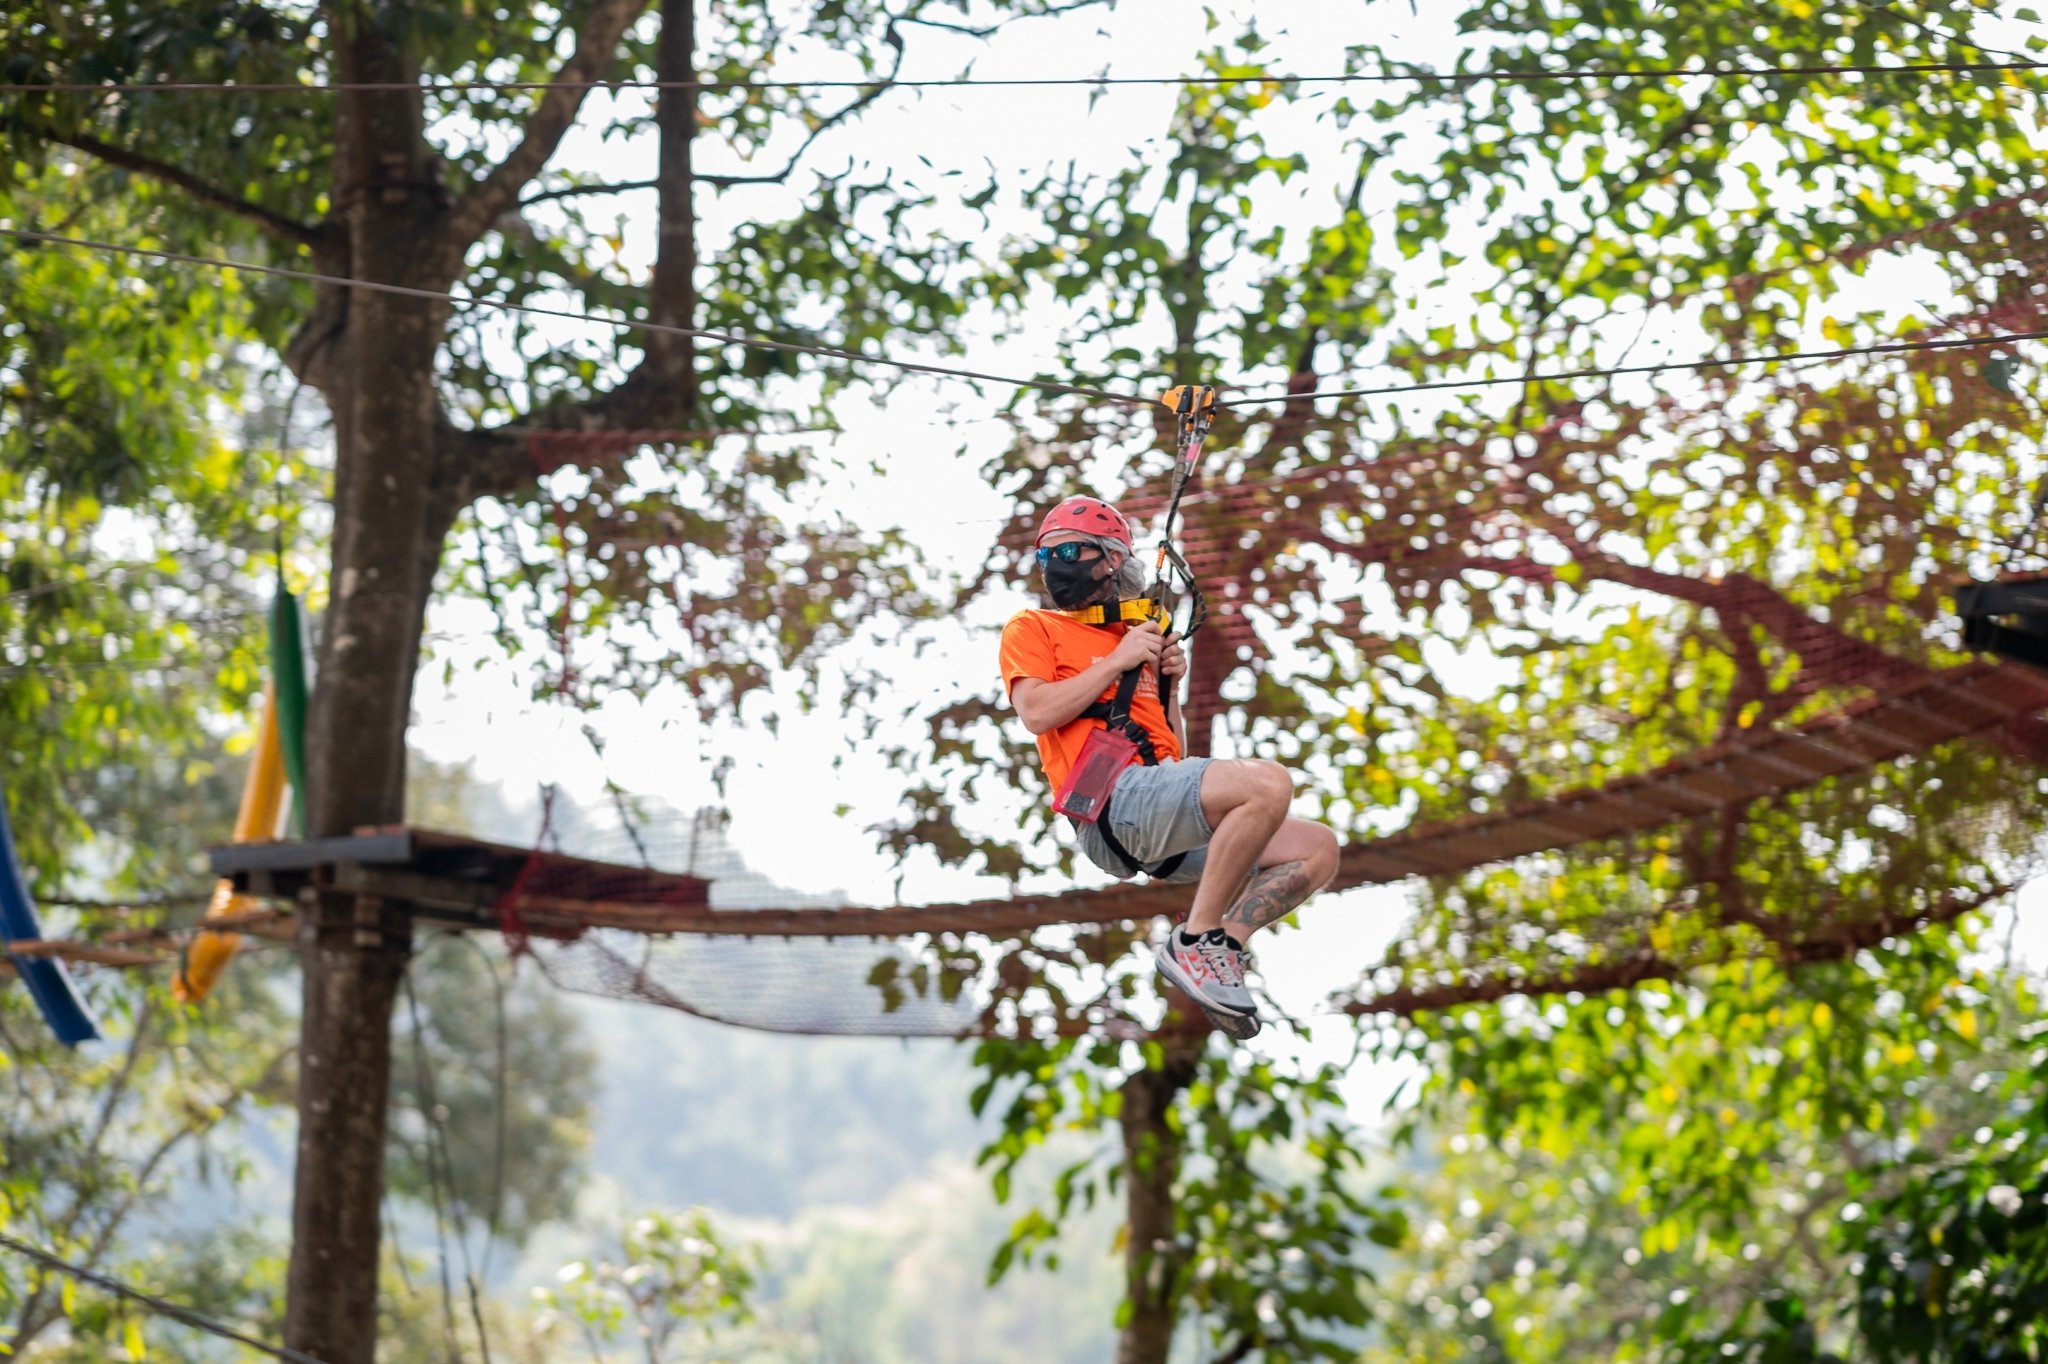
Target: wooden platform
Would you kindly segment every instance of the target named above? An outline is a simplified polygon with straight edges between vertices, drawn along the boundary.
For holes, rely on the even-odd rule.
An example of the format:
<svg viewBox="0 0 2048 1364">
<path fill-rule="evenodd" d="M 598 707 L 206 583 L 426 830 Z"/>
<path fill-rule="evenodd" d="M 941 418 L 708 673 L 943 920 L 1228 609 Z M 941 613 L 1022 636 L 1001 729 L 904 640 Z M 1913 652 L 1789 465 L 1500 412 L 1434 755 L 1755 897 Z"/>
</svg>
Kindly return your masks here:
<svg viewBox="0 0 2048 1364">
<path fill-rule="evenodd" d="M 439 831 L 391 826 L 360 830 L 351 836 L 299 841 L 228 844 L 207 850 L 213 870 L 246 894 L 290 900 L 306 889 L 379 896 L 421 917 L 473 927 L 497 928 L 508 909 L 532 932 L 564 936 L 586 926 L 608 926 L 647 932 L 683 931 L 709 914 L 709 883 L 700 878 L 493 843 Z"/>
</svg>

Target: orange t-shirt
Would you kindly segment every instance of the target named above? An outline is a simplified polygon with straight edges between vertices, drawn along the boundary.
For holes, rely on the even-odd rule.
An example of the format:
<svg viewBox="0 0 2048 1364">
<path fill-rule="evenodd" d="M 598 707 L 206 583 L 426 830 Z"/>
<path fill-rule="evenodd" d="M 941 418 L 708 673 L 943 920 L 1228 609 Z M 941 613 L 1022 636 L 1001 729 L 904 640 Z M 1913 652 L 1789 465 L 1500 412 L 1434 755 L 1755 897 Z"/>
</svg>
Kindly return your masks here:
<svg viewBox="0 0 2048 1364">
<path fill-rule="evenodd" d="M 1077 675 L 1113 652 L 1128 626 L 1120 624 L 1105 627 L 1084 624 L 1052 611 L 1028 610 L 1009 620 L 1001 636 L 1000 665 L 1006 694 L 1024 677 L 1055 683 Z M 1054 792 L 1063 785 L 1091 731 L 1105 727 L 1103 721 L 1080 718 L 1036 736 L 1042 764 Z M 1147 732 L 1161 761 L 1179 759 L 1179 741 L 1167 719 L 1159 695 L 1156 669 L 1146 665 L 1130 709 L 1133 719 Z M 1114 676 L 1098 701 L 1113 700 L 1119 679 Z"/>
</svg>

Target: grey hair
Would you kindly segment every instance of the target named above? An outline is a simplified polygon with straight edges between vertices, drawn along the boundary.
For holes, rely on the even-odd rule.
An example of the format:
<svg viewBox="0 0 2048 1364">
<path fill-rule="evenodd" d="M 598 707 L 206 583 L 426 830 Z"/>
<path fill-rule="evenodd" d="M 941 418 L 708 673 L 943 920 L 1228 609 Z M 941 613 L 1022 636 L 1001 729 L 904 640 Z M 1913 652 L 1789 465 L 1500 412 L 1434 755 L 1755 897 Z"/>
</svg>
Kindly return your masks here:
<svg viewBox="0 0 2048 1364">
<path fill-rule="evenodd" d="M 1145 569 L 1134 549 L 1121 540 L 1108 537 L 1089 535 L 1084 538 L 1103 553 L 1121 555 L 1121 562 L 1113 580 L 1119 598 L 1134 598 L 1143 594 L 1147 585 Z"/>
<path fill-rule="evenodd" d="M 1111 579 L 1118 599 L 1128 599 L 1142 596 L 1148 585 L 1144 566 L 1133 548 L 1120 539 L 1085 534 L 1080 537 L 1082 542 L 1091 544 L 1105 555 L 1114 554 L 1122 557 L 1116 575 Z"/>
<path fill-rule="evenodd" d="M 1127 552 L 1117 572 L 1116 579 L 1118 595 L 1122 598 L 1134 598 L 1142 595 L 1147 585 L 1144 565 L 1134 552 Z"/>
</svg>

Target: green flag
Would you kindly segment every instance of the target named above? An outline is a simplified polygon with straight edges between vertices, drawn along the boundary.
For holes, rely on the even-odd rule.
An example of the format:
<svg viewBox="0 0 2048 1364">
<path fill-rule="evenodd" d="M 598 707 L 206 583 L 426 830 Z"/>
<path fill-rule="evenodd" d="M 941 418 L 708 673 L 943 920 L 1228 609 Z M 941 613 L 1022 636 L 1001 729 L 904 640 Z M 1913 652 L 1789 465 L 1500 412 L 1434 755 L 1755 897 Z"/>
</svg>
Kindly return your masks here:
<svg viewBox="0 0 2048 1364">
<path fill-rule="evenodd" d="M 276 695 L 279 732 L 290 789 L 295 831 L 303 838 L 307 832 L 307 768 L 305 734 L 308 706 L 307 671 L 303 649 L 303 633 L 298 602 L 280 579 L 270 610 L 271 666 Z"/>
</svg>

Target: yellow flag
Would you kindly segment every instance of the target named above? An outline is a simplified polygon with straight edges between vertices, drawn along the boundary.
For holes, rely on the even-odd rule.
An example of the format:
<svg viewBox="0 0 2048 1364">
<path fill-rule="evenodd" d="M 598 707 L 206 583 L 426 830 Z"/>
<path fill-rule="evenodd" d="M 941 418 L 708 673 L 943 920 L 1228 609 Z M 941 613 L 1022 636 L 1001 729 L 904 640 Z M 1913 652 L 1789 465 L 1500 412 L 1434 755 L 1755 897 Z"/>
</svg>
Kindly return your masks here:
<svg viewBox="0 0 2048 1364">
<path fill-rule="evenodd" d="M 254 747 L 232 835 L 234 843 L 265 841 L 275 837 L 286 785 L 285 769 L 274 688 L 267 683 Z M 240 934 L 224 931 L 199 933 L 191 944 L 182 968 L 173 981 L 173 993 L 182 1002 L 195 1003 L 205 998 L 240 946 Z M 224 879 L 216 884 L 204 918 L 211 919 L 252 911 L 258 906 L 251 897 L 235 894 L 231 883 Z"/>
</svg>

